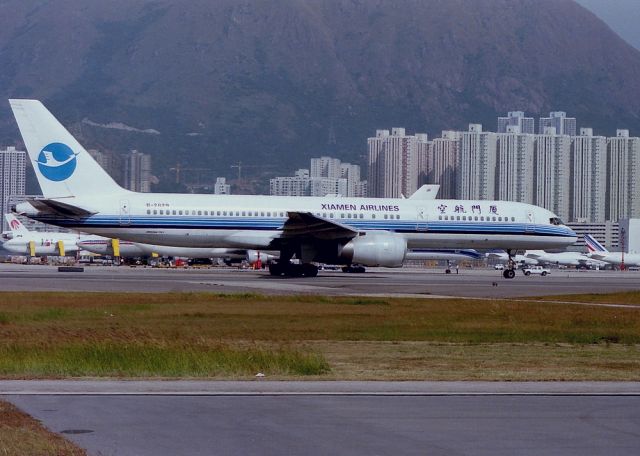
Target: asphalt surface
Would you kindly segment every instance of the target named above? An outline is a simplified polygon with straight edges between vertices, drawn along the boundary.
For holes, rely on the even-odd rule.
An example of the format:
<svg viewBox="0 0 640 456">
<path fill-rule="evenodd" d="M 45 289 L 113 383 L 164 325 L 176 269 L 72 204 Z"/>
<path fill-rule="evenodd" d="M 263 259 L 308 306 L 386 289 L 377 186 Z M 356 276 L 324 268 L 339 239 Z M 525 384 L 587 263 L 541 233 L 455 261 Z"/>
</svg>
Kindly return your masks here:
<svg viewBox="0 0 640 456">
<path fill-rule="evenodd" d="M 234 268 L 188 269 L 158 269 L 122 266 L 87 266 L 84 272 L 58 272 L 57 268 L 51 266 L 0 264 L 0 291 L 111 291 L 134 292 L 187 292 L 191 291 L 234 292 L 253 292 L 271 294 L 375 295 L 396 296 L 425 296 L 511 297 L 585 293 L 600 293 L 640 289 L 640 272 L 554 270 L 548 277 L 532 276 L 526 277 L 519 272 L 513 280 L 503 278 L 500 271 L 489 269 L 460 269 L 458 274 L 445 274 L 442 269 L 421 269 L 411 268 L 393 269 L 371 268 L 364 274 L 346 274 L 339 271 L 321 271 L 317 278 L 294 278 L 272 277 L 265 271 L 242 270 Z"/>
<path fill-rule="evenodd" d="M 425 455 L 636 455 L 640 453 L 640 383 L 592 382 L 531 383 L 475 382 L 327 382 L 85 381 L 0 381 L 0 394 L 53 430 L 76 442 L 93 455 L 276 455 L 291 454 L 320 455 L 332 454 Z M 518 274 L 514 280 L 502 279 L 501 272 L 490 269 L 460 269 L 459 274 L 446 275 L 441 269 L 370 269 L 364 274 L 347 274 L 337 271 L 322 271 L 317 278 L 273 278 L 265 272 L 227 268 L 172 270 L 122 267 L 87 267 L 83 273 L 66 273 L 49 266 L 0 264 L 0 291 L 89 291 L 168 292 L 206 291 L 235 293 L 418 296 L 516 297 L 616 291 L 640 289 L 640 272 L 553 270 L 551 277 L 528 277 Z"/>
<path fill-rule="evenodd" d="M 318 394 L 280 395 L 248 394 L 233 396 L 215 395 L 27 395 L 5 397 L 55 432 L 61 433 L 94 455 L 298 455 L 427 455 L 637 455 L 640 448 L 640 396 L 562 395 L 364 395 Z"/>
</svg>

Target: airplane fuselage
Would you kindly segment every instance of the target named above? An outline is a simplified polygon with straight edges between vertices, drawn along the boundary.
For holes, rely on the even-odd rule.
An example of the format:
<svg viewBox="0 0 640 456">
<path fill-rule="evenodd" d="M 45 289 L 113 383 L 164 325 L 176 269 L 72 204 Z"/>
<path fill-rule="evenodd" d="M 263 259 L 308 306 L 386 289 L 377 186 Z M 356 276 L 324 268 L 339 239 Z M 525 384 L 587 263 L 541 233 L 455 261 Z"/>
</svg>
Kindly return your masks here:
<svg viewBox="0 0 640 456">
<path fill-rule="evenodd" d="M 66 255 L 75 254 L 79 249 L 76 244 L 78 237 L 64 233 L 53 233 L 30 233 L 26 235 L 19 234 L 14 236 L 2 244 L 2 248 L 11 253 L 17 255 L 31 255 L 33 246 L 34 256 L 56 256 L 62 253 Z M 60 250 L 61 244 L 63 251 Z"/>
<path fill-rule="evenodd" d="M 597 260 L 614 265 L 619 266 L 623 263 L 623 256 L 621 252 L 607 252 L 605 253 L 594 253 L 590 255 L 593 259 Z M 626 253 L 624 255 L 624 262 L 625 266 L 640 266 L 640 254 Z"/>
<path fill-rule="evenodd" d="M 71 217 L 38 213 L 22 204 L 18 209 L 41 221 L 82 231 L 135 242 L 184 247 L 216 247 L 261 249 L 268 248 L 274 239 L 280 236 L 289 212 L 303 212 L 362 231 L 377 231 L 397 233 L 406 239 L 408 249 L 425 248 L 505 248 L 515 249 L 538 248 L 563 248 L 576 241 L 575 234 L 565 226 L 549 223 L 554 215 L 545 209 L 522 203 L 495 201 L 425 200 L 371 198 L 342 198 L 224 195 L 156 194 L 128 192 L 100 197 L 74 197 L 72 201 L 65 201 L 95 214 L 84 217 Z"/>
</svg>

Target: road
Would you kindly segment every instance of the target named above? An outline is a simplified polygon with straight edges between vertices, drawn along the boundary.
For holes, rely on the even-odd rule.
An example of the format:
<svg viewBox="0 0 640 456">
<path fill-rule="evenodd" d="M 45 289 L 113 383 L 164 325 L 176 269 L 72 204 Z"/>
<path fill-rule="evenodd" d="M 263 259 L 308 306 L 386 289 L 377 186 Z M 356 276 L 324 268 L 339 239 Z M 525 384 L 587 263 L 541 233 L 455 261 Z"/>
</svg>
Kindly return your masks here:
<svg viewBox="0 0 640 456">
<path fill-rule="evenodd" d="M 398 269 L 371 268 L 365 274 L 346 274 L 339 271 L 322 271 L 317 278 L 294 278 L 272 277 L 265 271 L 242 270 L 233 268 L 189 269 L 156 269 L 137 267 L 90 266 L 81 273 L 63 273 L 50 266 L 0 264 L 0 291 L 111 291 L 134 292 L 183 292 L 200 291 L 223 292 L 253 292 L 271 294 L 375 295 L 396 296 L 425 296 L 509 297 L 585 293 L 600 293 L 640 289 L 640 272 L 553 270 L 552 275 L 546 277 L 517 275 L 515 279 L 509 280 L 502 277 L 501 272 L 490 269 L 461 269 L 459 274 L 444 274 L 443 270 L 406 268 Z"/>
<path fill-rule="evenodd" d="M 121 388 L 128 394 L 113 393 L 113 382 L 100 387 L 98 382 L 44 382 L 42 388 L 29 381 L 30 394 L 15 395 L 7 382 L 0 382 L 0 390 L 13 394 L 4 397 L 41 421 L 49 428 L 64 435 L 96 455 L 267 455 L 304 454 L 308 456 L 332 454 L 365 455 L 584 455 L 636 455 L 640 446 L 640 383 L 556 383 L 408 382 L 325 382 L 279 382 L 275 383 L 243 382 L 205 382 L 173 382 L 152 386 L 140 381 Z"/>
</svg>

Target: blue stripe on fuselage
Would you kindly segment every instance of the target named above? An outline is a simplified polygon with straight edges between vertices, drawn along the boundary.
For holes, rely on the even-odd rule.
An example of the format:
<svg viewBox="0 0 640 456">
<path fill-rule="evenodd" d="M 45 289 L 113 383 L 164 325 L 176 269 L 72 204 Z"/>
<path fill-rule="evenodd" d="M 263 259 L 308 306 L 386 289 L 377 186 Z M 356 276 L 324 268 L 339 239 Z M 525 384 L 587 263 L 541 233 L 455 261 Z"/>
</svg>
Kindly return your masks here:
<svg viewBox="0 0 640 456">
<path fill-rule="evenodd" d="M 165 229 L 169 228 L 186 229 L 235 230 L 281 230 L 285 221 L 281 218 L 257 218 L 215 217 L 199 218 L 195 217 L 131 216 L 125 223 L 121 223 L 119 216 L 107 215 L 97 215 L 82 219 L 64 219 L 50 216 L 34 217 L 38 220 L 57 225 L 80 230 L 84 227 L 99 228 L 117 228 L 128 227 L 132 228 Z M 360 230 L 386 230 L 401 233 L 468 234 L 499 234 L 573 237 L 576 235 L 571 230 L 553 225 L 540 225 L 506 222 L 464 222 L 438 221 L 424 222 L 393 220 L 358 220 L 340 219 L 335 221 Z"/>
</svg>

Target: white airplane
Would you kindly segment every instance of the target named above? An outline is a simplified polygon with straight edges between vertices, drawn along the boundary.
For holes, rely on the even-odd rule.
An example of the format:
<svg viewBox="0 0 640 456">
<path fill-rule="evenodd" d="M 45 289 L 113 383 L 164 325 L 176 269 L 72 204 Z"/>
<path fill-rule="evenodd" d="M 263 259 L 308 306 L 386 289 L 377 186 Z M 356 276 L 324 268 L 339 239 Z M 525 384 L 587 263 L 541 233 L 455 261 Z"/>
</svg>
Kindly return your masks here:
<svg viewBox="0 0 640 456">
<path fill-rule="evenodd" d="M 640 266 L 640 254 L 634 253 L 629 253 L 615 252 L 610 252 L 589 234 L 585 234 L 584 239 L 591 258 L 605 262 L 614 265 L 621 266 L 624 259 L 624 266 Z"/>
<path fill-rule="evenodd" d="M 250 264 L 254 264 L 259 260 L 264 263 L 274 260 L 277 257 L 271 252 L 263 252 L 254 250 L 219 248 L 196 248 L 155 245 L 119 240 L 116 244 L 110 239 L 99 239 L 83 240 L 78 243 L 79 247 L 90 252 L 102 255 L 117 256 L 125 258 L 150 257 L 170 257 L 193 258 L 221 258 L 228 262 L 239 262 L 245 260 Z"/>
<path fill-rule="evenodd" d="M 498 251 L 490 251 L 484 254 L 487 259 L 491 259 L 506 263 L 509 262 L 509 254 L 502 250 Z M 537 265 L 539 264 L 537 260 L 526 256 L 521 254 L 512 255 L 512 261 L 517 265 Z"/>
<path fill-rule="evenodd" d="M 590 257 L 580 252 L 564 252 L 552 253 L 541 250 L 527 250 L 524 254 L 525 257 L 535 260 L 540 264 L 553 264 L 567 266 L 591 268 L 597 266 L 604 266 L 606 263 Z"/>
<path fill-rule="evenodd" d="M 83 236 L 73 233 L 29 231 L 13 214 L 4 214 L 10 229 L 10 239 L 6 241 L 2 244 L 2 248 L 14 255 L 37 256 L 73 256 L 79 249 L 77 243 L 82 240 L 98 239 L 98 236 Z"/>
<path fill-rule="evenodd" d="M 401 267 L 408 249 L 428 248 L 443 249 L 482 248 L 526 249 L 563 248 L 576 242 L 576 234 L 548 210 L 528 204 L 504 201 L 400 199 L 171 194 L 136 193 L 121 188 L 38 100 L 9 100 L 44 196 L 18 205 L 17 211 L 37 220 L 113 238 L 158 245 L 205 248 L 214 247 L 279 251 L 279 261 L 269 266 L 271 275 L 316 276 L 318 269 L 315 263 Z M 43 165 L 49 155 L 63 165 L 54 167 Z M 509 268 L 504 277 L 514 277 L 516 272 Z M 299 263 L 289 261 L 295 256 Z"/>
</svg>

